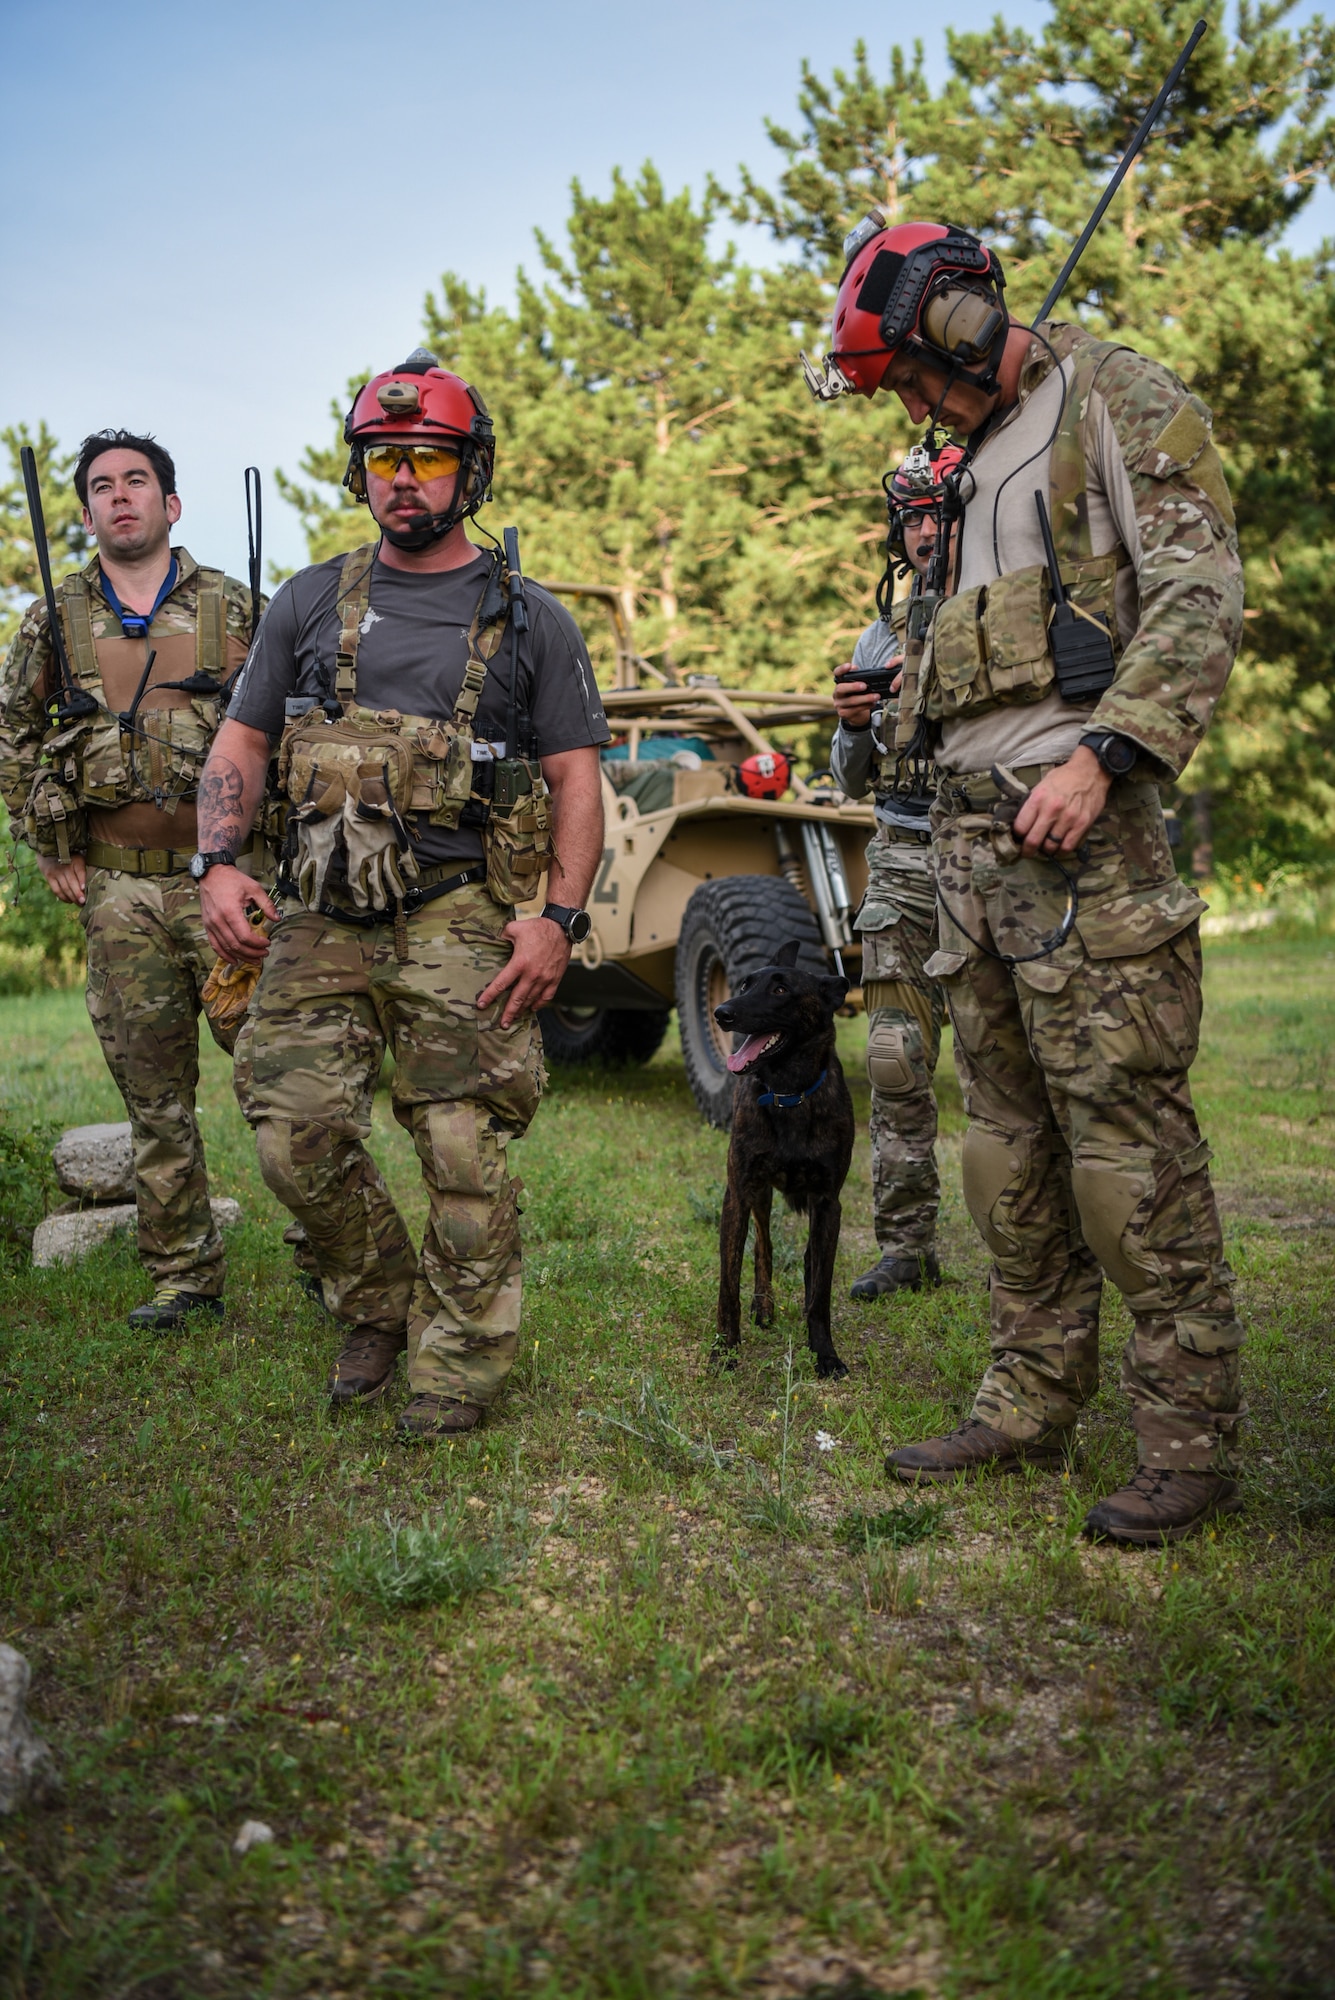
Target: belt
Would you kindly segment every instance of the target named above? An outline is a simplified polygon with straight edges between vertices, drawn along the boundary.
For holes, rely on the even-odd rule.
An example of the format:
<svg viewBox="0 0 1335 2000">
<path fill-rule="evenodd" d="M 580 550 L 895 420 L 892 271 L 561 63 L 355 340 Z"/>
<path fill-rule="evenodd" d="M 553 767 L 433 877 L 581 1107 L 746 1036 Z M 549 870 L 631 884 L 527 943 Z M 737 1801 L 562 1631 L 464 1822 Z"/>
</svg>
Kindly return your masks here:
<svg viewBox="0 0 1335 2000">
<path fill-rule="evenodd" d="M 968 773 L 959 777 L 941 775 L 938 782 L 937 803 L 951 815 L 974 812 L 991 805 L 1000 799 L 1011 795 L 987 773 Z M 1023 786 L 1031 788 L 1058 765 L 1054 762 L 1014 768 L 1010 774 Z"/>
<path fill-rule="evenodd" d="M 881 809 L 878 805 L 875 833 L 875 838 L 889 845 L 900 845 L 909 844 L 930 845 L 932 837 L 930 827 L 925 820 L 890 819 L 882 817 Z"/>
<path fill-rule="evenodd" d="M 192 853 L 174 850 L 162 850 L 146 848 L 122 848 L 98 841 L 90 841 L 85 851 L 86 863 L 91 866 L 138 876 L 170 876 L 188 873 Z"/>
<path fill-rule="evenodd" d="M 485 882 L 488 871 L 483 863 L 475 865 L 442 878 L 437 868 L 423 871 L 422 878 L 407 890 L 402 905 L 402 913 L 405 917 L 414 915 L 426 904 L 467 885 Z M 396 924 L 400 913 L 397 905 L 384 910 L 355 911 L 324 901 L 314 913 L 344 926 L 366 930 Z M 296 894 L 295 883 L 281 879 L 274 892 L 284 900 Z"/>
</svg>

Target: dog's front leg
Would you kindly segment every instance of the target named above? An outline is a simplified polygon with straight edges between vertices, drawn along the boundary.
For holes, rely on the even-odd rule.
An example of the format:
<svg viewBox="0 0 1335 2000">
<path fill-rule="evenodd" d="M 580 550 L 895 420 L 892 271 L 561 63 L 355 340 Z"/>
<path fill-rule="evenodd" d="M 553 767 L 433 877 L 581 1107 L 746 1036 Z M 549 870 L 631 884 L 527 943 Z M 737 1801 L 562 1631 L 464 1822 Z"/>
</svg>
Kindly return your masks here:
<svg viewBox="0 0 1335 2000">
<path fill-rule="evenodd" d="M 772 1324 L 775 1316 L 771 1227 L 772 1188 L 767 1185 L 756 1196 L 751 1210 L 754 1223 L 754 1286 L 750 1317 L 756 1325 L 767 1327 Z"/>
<path fill-rule="evenodd" d="M 823 1378 L 844 1377 L 849 1372 L 834 1348 L 831 1331 L 831 1300 L 834 1269 L 841 1224 L 841 1203 L 837 1196 L 813 1201 L 809 1215 L 809 1231 L 804 1260 L 805 1297 L 804 1306 L 809 1346 L 813 1354 L 817 1375 Z"/>
<path fill-rule="evenodd" d="M 720 1277 L 717 1311 L 717 1329 L 713 1352 L 715 1364 L 732 1367 L 740 1345 L 740 1281 L 749 1217 L 749 1205 L 743 1200 L 737 1185 L 733 1155 L 730 1148 L 727 1186 L 722 1209 L 720 1231 Z"/>
</svg>

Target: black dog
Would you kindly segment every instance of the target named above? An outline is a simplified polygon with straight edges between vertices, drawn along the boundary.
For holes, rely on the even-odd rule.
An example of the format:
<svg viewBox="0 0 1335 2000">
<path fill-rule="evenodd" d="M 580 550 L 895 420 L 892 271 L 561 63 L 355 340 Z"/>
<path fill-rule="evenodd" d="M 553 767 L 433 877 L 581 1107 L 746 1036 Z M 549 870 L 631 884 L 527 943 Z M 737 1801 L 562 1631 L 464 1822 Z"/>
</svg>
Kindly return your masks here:
<svg viewBox="0 0 1335 2000">
<path fill-rule="evenodd" d="M 801 945 L 793 940 L 777 951 L 774 962 L 743 979 L 736 994 L 713 1011 L 721 1028 L 746 1035 L 727 1065 L 737 1075 L 720 1242 L 720 1283 L 715 1359 L 730 1367 L 740 1346 L 740 1279 L 749 1217 L 755 1221 L 753 1321 L 768 1326 L 774 1317 L 770 1223 L 772 1192 L 776 1187 L 792 1210 L 808 1214 L 809 1230 L 804 1262 L 804 1314 L 817 1374 L 829 1378 L 849 1373 L 832 1344 L 830 1325 L 831 1288 L 841 1220 L 840 1193 L 851 1162 L 855 1127 L 853 1105 L 835 1049 L 834 1015 L 848 989 L 841 977 L 813 976 L 795 969 Z"/>
</svg>

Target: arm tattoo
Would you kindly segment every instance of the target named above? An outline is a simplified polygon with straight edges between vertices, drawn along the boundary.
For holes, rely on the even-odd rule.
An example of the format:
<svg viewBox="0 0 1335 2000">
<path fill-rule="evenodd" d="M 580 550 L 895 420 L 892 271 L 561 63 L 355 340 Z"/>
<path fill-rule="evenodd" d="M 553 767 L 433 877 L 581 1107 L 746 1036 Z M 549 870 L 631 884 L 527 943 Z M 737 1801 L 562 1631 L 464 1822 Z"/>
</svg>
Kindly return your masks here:
<svg viewBox="0 0 1335 2000">
<path fill-rule="evenodd" d="M 239 851 L 248 829 L 252 815 L 245 811 L 243 774 L 230 761 L 214 756 L 200 779 L 197 797 L 198 838 L 202 852 Z"/>
</svg>

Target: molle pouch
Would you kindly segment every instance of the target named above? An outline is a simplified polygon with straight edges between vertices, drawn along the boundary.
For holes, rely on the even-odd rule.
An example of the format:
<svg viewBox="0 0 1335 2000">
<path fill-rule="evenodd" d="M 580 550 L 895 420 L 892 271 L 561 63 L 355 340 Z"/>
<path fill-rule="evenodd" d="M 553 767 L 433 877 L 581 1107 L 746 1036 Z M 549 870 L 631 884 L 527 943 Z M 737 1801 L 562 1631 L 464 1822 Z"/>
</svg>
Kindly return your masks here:
<svg viewBox="0 0 1335 2000">
<path fill-rule="evenodd" d="M 551 857 L 550 795 L 537 766 L 518 760 L 503 760 L 496 765 L 496 792 L 483 835 L 488 894 L 501 906 L 527 902 L 537 894 Z"/>
<path fill-rule="evenodd" d="M 932 721 L 952 716 L 974 705 L 976 685 L 983 671 L 985 659 L 982 615 L 986 602 L 986 588 L 977 587 L 939 604 L 928 638 L 922 674 L 923 711 Z"/>
<path fill-rule="evenodd" d="M 30 790 L 23 817 L 26 839 L 37 854 L 45 858 L 66 861 L 86 847 L 88 835 L 86 816 L 80 807 L 75 792 L 50 771 L 39 771 Z"/>
<path fill-rule="evenodd" d="M 427 814 L 430 824 L 452 830 L 459 825 L 460 814 L 475 786 L 472 737 L 449 724 L 435 721 L 420 723 L 411 737 L 413 753 L 412 811 Z"/>
<path fill-rule="evenodd" d="M 145 786 L 132 788 L 126 749 L 130 739 L 122 733 L 118 716 L 102 716 L 84 739 L 81 758 L 81 792 L 86 803 L 99 807 L 114 807 L 125 803 L 140 802 L 151 796 L 151 789 Z"/>
<path fill-rule="evenodd" d="M 215 731 L 213 723 L 197 712 L 197 704 L 186 707 L 140 709 L 137 721 L 142 732 L 135 744 L 135 769 L 140 778 L 148 777 L 153 798 L 168 812 L 172 812 L 180 798 L 194 795 Z"/>
<path fill-rule="evenodd" d="M 359 770 L 365 762 L 387 773 L 391 799 L 399 812 L 410 811 L 414 780 L 414 758 L 409 744 L 388 719 L 366 711 L 355 710 L 332 722 L 313 711 L 287 725 L 279 751 L 279 785 L 298 814 L 304 806 L 326 817 L 341 807 L 344 798 L 358 798 Z"/>
<path fill-rule="evenodd" d="M 984 623 L 987 658 L 985 700 L 1021 705 L 1041 699 L 1053 685 L 1055 670 L 1048 639 L 1049 594 L 1045 569 L 1037 566 L 1007 574 L 988 586 Z"/>
</svg>

